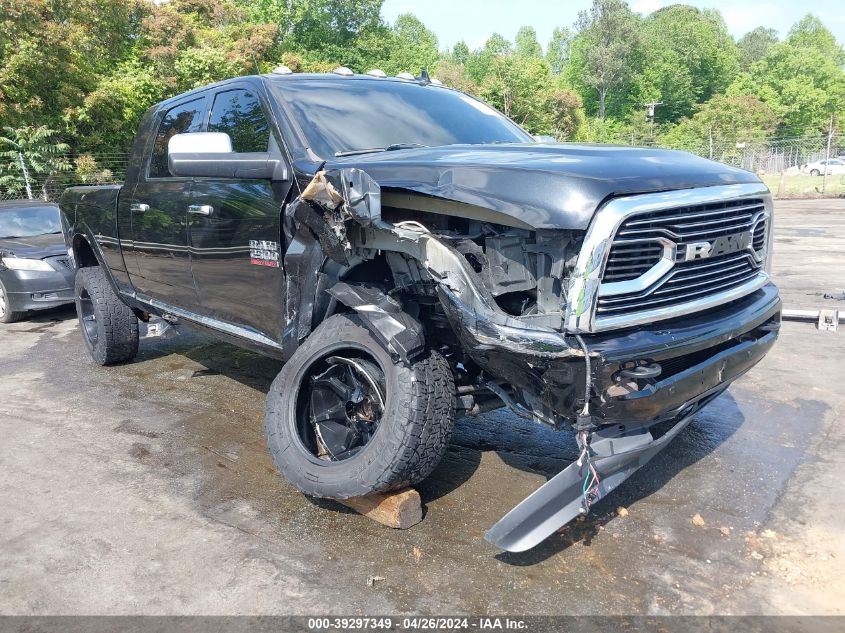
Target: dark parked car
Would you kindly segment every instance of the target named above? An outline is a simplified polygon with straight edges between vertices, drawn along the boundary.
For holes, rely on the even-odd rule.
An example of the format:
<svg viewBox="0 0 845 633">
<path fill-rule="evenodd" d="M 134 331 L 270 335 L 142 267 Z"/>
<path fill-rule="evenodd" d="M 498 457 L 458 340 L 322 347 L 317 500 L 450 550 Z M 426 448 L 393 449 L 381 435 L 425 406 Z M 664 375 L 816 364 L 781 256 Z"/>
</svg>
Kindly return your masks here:
<svg viewBox="0 0 845 633">
<path fill-rule="evenodd" d="M 73 302 L 74 270 L 67 253 L 67 247 L 63 238 L 59 206 L 35 200 L 0 201 L 0 322 L 9 323 L 22 319 L 28 311 L 50 308 Z"/>
<path fill-rule="evenodd" d="M 576 434 L 582 456 L 505 516 L 486 535 L 497 546 L 516 551 L 532 547 L 612 490 L 676 436 L 697 412 L 761 359 L 778 337 L 781 303 L 768 274 L 772 205 L 768 190 L 754 174 L 680 152 L 647 148 L 540 144 L 510 120 L 480 101 L 427 80 L 357 76 L 340 69 L 337 74 L 248 76 L 197 89 L 154 106 L 142 118 L 123 186 L 69 188 L 60 203 L 70 225 L 66 235 L 77 269 L 76 298 L 85 344 L 98 364 L 130 361 L 137 352 L 139 321 L 157 315 L 286 361 L 267 396 L 266 437 L 275 463 L 290 482 L 309 495 L 342 499 L 412 485 L 429 475 L 445 452 L 455 418 L 506 406 L 521 416 Z"/>
</svg>

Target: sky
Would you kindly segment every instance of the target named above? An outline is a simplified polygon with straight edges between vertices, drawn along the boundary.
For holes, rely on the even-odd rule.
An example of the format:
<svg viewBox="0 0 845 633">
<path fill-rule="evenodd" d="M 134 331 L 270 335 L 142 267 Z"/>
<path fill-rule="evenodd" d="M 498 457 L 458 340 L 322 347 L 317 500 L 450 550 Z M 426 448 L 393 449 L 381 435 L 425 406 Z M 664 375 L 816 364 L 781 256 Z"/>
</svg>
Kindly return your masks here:
<svg viewBox="0 0 845 633">
<path fill-rule="evenodd" d="M 491 33 L 499 32 L 512 42 L 519 27 L 525 24 L 534 27 L 537 32 L 539 41 L 545 49 L 555 26 L 572 27 L 579 11 L 590 6 L 590 0 L 385 0 L 382 9 L 382 16 L 391 23 L 401 13 L 413 13 L 425 23 L 438 37 L 440 48 L 450 48 L 460 40 L 464 40 L 471 50 L 482 46 Z M 839 42 L 845 44 L 845 0 L 815 0 L 811 3 L 780 0 L 687 0 L 683 3 L 703 8 L 714 8 L 721 12 L 732 35 L 737 39 L 758 25 L 778 30 L 781 38 L 785 37 L 790 27 L 809 11 L 818 16 L 834 34 Z M 677 3 L 681 0 L 628 0 L 634 12 L 647 14 L 664 6 Z"/>
</svg>

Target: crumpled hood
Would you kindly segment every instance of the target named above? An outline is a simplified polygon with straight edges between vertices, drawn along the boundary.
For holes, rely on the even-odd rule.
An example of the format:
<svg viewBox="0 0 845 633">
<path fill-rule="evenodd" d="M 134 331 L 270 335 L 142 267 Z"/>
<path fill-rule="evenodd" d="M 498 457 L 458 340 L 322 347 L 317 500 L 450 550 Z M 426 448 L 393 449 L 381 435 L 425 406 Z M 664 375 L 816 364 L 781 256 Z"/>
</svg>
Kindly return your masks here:
<svg viewBox="0 0 845 633">
<path fill-rule="evenodd" d="M 39 259 L 46 257 L 65 254 L 67 250 L 62 233 L 56 234 L 46 234 L 35 236 L 16 238 L 0 238 L 0 254 L 12 254 L 18 257 L 26 258 Z"/>
<path fill-rule="evenodd" d="M 334 159 L 326 162 L 325 169 L 356 167 L 366 172 L 384 189 L 402 189 L 492 209 L 514 217 L 535 228 L 586 229 L 598 206 L 607 199 L 615 196 L 732 184 L 761 182 L 754 174 L 679 151 L 620 146 L 559 144 L 497 144 L 493 145 L 459 145 L 391 151 Z"/>
</svg>

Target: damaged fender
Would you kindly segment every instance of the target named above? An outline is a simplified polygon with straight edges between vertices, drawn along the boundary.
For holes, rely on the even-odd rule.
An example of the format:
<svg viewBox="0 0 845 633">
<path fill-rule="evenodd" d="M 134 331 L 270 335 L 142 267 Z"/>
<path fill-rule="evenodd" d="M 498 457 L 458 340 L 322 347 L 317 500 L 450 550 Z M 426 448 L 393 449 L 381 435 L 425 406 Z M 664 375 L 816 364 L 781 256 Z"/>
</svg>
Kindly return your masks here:
<svg viewBox="0 0 845 633">
<path fill-rule="evenodd" d="M 398 303 L 376 288 L 360 285 L 354 285 L 344 282 L 340 282 L 326 291 L 339 302 L 356 311 L 363 323 L 391 354 L 394 360 L 407 363 L 423 350 L 425 342 L 422 326 L 412 317 L 403 311 Z"/>
<path fill-rule="evenodd" d="M 352 168 L 329 172 L 319 171 L 298 197 L 286 207 L 283 226 L 288 245 L 284 259 L 285 281 L 285 327 L 283 337 L 283 358 L 288 359 L 313 329 L 315 316 L 323 315 L 328 297 L 322 292 L 338 281 L 338 270 L 350 267 L 356 261 L 347 234 L 347 222 L 353 219 L 364 227 L 380 220 L 380 188 L 365 172 Z M 404 352 L 396 350 L 399 355 L 410 352 L 410 348 Z"/>
</svg>

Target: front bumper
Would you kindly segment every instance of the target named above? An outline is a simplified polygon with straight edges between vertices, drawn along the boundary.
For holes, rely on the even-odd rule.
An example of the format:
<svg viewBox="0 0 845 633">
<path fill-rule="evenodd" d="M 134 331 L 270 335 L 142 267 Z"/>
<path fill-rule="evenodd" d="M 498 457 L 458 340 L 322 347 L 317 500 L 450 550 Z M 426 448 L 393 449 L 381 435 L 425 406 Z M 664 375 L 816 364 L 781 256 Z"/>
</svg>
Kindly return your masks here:
<svg viewBox="0 0 845 633">
<path fill-rule="evenodd" d="M 711 311 L 650 325 L 626 332 L 590 337 L 587 343 L 590 353 L 598 359 L 593 375 L 595 389 L 599 395 L 595 403 L 604 423 L 654 423 L 674 417 L 695 401 L 741 376 L 764 357 L 776 340 L 780 324 L 781 303 L 776 286 L 768 284 L 758 291 L 740 300 Z M 619 374 L 636 362 L 659 365 L 661 373 L 653 379 L 627 380 Z"/>
<path fill-rule="evenodd" d="M 581 336 L 590 358 L 592 389 L 590 408 L 597 426 L 616 423 L 647 425 L 673 418 L 686 407 L 718 387 L 729 383 L 757 363 L 768 351 L 776 339 L 780 321 L 781 303 L 775 285 L 768 285 L 741 299 L 708 311 L 621 331 Z M 560 333 L 553 341 L 549 332 L 540 330 L 534 337 L 531 330 L 507 331 L 494 322 L 482 320 L 478 313 L 465 309 L 455 297 L 442 294 L 441 299 L 464 348 L 487 374 L 512 386 L 514 398 L 538 418 L 559 427 L 575 421 L 577 411 L 582 408 L 586 366 L 583 350 L 577 340 Z M 635 364 L 660 366 L 660 374 L 652 378 L 625 380 L 619 374 Z"/>
<path fill-rule="evenodd" d="M 535 546 L 565 524 L 588 511 L 591 505 L 608 494 L 665 447 L 703 407 L 764 357 L 776 340 L 780 324 L 781 303 L 776 286 L 770 284 L 737 301 L 706 312 L 623 331 L 581 337 L 591 360 L 592 394 L 590 404 L 592 427 L 588 437 L 589 460 L 574 462 L 514 508 L 489 530 L 485 538 L 496 546 L 509 551 L 523 551 Z M 584 401 L 578 397 L 585 380 L 586 362 L 573 348 L 548 349 L 531 354 L 527 351 L 535 346 L 522 331 L 517 338 L 494 340 L 495 325 L 488 322 L 467 324 L 457 303 L 444 304 L 467 350 L 486 372 L 514 386 L 520 403 L 541 420 L 558 424 L 562 418 L 571 420 Z M 588 498 L 586 492 L 590 461 L 600 477 L 600 483 Z M 649 378 L 625 372 L 636 366 L 650 367 Z"/>
<path fill-rule="evenodd" d="M 51 308 L 70 303 L 74 301 L 74 272 L 72 268 L 66 271 L 38 271 L 6 270 L 2 271 L 2 280 L 5 287 L 10 310 L 18 312 Z"/>
</svg>

